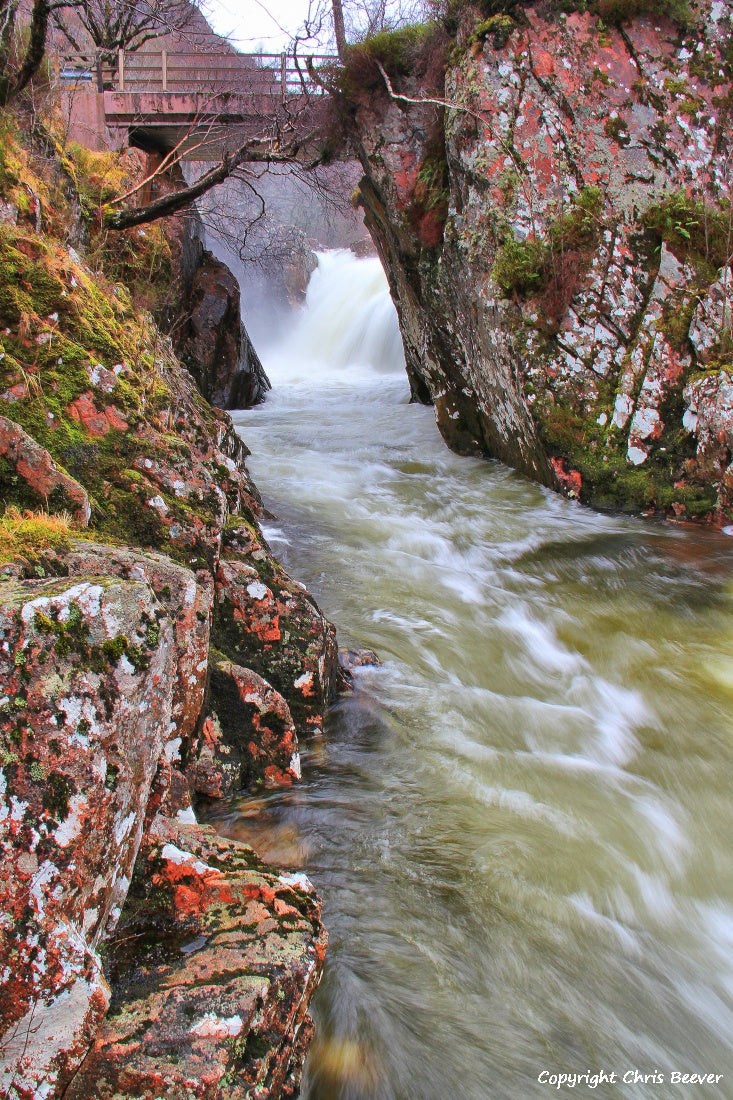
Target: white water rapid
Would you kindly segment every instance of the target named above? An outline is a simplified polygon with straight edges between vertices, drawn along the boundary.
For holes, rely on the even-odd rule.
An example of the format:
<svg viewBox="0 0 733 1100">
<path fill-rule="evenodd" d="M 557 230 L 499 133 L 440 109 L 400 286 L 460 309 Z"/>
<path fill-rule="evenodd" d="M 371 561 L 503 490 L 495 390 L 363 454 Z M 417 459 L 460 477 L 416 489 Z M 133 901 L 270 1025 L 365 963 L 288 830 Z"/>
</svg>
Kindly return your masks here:
<svg viewBox="0 0 733 1100">
<path fill-rule="evenodd" d="M 374 648 L 384 665 L 357 672 L 358 691 L 334 705 L 324 740 L 304 746 L 304 782 L 297 790 L 240 797 L 223 814 L 216 827 L 252 843 L 280 867 L 305 869 L 323 895 L 330 942 L 326 974 L 314 1006 L 318 1029 L 303 1087 L 307 1100 L 510 1100 L 557 1095 L 647 1098 L 733 1097 L 733 661 L 732 546 L 725 536 L 595 513 L 543 490 L 496 463 L 453 457 L 438 437 L 431 409 L 409 404 L 394 314 L 378 262 L 338 253 L 322 256 L 299 320 L 261 353 L 274 388 L 265 405 L 234 417 L 252 453 L 250 466 L 275 520 L 265 533 L 291 573 L 306 584 L 338 629 L 341 644 Z M 590 1074 L 571 1090 L 552 1083 L 561 1073 Z M 681 1074 L 722 1074 L 719 1082 L 683 1083 Z"/>
</svg>

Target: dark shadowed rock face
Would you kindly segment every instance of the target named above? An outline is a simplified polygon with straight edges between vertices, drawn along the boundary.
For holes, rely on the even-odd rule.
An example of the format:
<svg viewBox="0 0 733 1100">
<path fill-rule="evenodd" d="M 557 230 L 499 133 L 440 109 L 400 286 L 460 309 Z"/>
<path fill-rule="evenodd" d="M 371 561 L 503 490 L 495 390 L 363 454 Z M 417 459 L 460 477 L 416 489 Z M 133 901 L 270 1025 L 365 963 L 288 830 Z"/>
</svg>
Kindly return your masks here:
<svg viewBox="0 0 733 1100">
<path fill-rule="evenodd" d="M 360 190 L 368 224 L 384 261 L 400 319 L 413 395 L 434 402 L 439 427 L 451 448 L 496 456 L 544 482 L 596 505 L 726 521 L 733 505 L 729 451 L 732 299 L 730 209 L 733 170 L 729 141 L 731 85 L 731 4 L 704 3 L 686 32 L 662 16 L 642 15 L 617 28 L 605 26 L 591 13 L 562 14 L 549 4 L 534 4 L 481 23 L 466 8 L 442 81 L 429 77 L 398 78 L 399 90 L 415 97 L 438 96 L 457 106 L 453 109 L 393 102 L 381 86 L 367 96 L 351 87 L 351 125 L 366 174 Z"/>
<path fill-rule="evenodd" d="M 273 786 L 288 786 L 301 777 L 297 735 L 289 708 L 283 697 L 255 672 L 223 659 L 212 662 L 210 684 L 216 711 L 206 718 L 200 749 L 191 766 L 192 787 L 200 794 L 210 797 L 221 797 L 258 782 Z"/>
<path fill-rule="evenodd" d="M 179 353 L 195 378 L 202 393 L 214 406 L 227 409 L 248 408 L 262 401 L 270 385 L 261 363 L 241 320 L 239 286 L 229 268 L 207 251 L 203 251 L 191 284 L 185 314 L 186 322 L 176 340 Z"/>
</svg>

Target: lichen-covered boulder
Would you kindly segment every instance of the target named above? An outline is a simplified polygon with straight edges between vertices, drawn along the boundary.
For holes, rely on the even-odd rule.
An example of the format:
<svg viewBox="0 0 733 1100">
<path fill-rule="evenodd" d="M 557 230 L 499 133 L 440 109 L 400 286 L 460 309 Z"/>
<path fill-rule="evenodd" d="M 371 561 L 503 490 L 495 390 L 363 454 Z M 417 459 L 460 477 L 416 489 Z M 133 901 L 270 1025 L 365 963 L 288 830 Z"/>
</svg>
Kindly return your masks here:
<svg viewBox="0 0 733 1100">
<path fill-rule="evenodd" d="M 280 694 L 258 674 L 224 659 L 218 659 L 212 664 L 210 676 L 211 698 L 216 701 L 216 714 L 207 720 L 207 734 L 198 757 L 192 767 L 196 788 L 201 793 L 210 793 L 213 773 L 218 771 L 221 776 L 218 784 L 223 794 L 260 782 L 270 785 L 290 785 L 301 776 L 297 736 L 288 705 Z M 221 737 L 216 739 L 216 729 Z"/>
<path fill-rule="evenodd" d="M 320 903 L 305 875 L 280 875 L 265 867 L 248 846 L 214 836 L 213 830 L 156 819 L 141 851 L 131 899 L 116 940 L 110 945 L 111 963 L 119 991 L 86 1061 L 65 1095 L 67 1100 L 120 1100 L 144 1096 L 164 1100 L 257 1100 L 273 1100 L 297 1094 L 303 1059 L 313 1030 L 307 1007 L 320 978 L 327 938 L 320 920 Z"/>
<path fill-rule="evenodd" d="M 214 645 L 233 661 L 257 672 L 287 701 L 298 734 L 321 730 L 325 708 L 337 689 L 339 681 L 337 644 L 334 629 L 302 586 L 291 579 L 272 557 L 261 535 L 253 527 L 241 523 L 232 525 L 224 531 L 222 554 L 216 573 L 216 608 L 213 630 Z"/>
<path fill-rule="evenodd" d="M 0 486 L 2 498 L 6 503 L 17 496 L 16 482 L 20 480 L 24 487 L 22 494 L 29 502 L 59 511 L 69 508 L 79 526 L 87 526 L 91 515 L 91 508 L 88 495 L 82 486 L 56 464 L 50 454 L 35 441 L 22 427 L 6 417 L 0 415 Z"/>
<path fill-rule="evenodd" d="M 725 522 L 733 516 L 733 495 L 719 463 L 705 462 L 685 416 L 686 388 L 731 367 L 731 161 L 728 137 L 731 88 L 732 4 L 703 0 L 683 23 L 682 5 L 641 4 L 602 22 L 592 5 L 561 5 L 541 0 L 483 18 L 472 4 L 453 11 L 453 38 L 427 27 L 418 49 L 407 34 L 357 50 L 342 87 L 347 125 L 366 173 L 359 190 L 367 224 L 383 258 L 400 320 L 413 396 L 434 403 L 440 432 L 455 451 L 491 454 L 550 486 L 600 507 L 660 512 Z M 399 97 L 394 100 L 376 63 L 380 52 Z M 715 408 L 726 418 L 720 385 Z"/>
<path fill-rule="evenodd" d="M 0 583 L 0 679 L 5 693 L 0 701 L 0 803 L 1 895 L 0 948 L 4 976 L 0 1015 L 3 1095 L 49 1095 L 64 1084 L 82 1057 L 106 1007 L 109 993 L 96 950 L 101 940 L 117 919 L 124 903 L 142 833 L 146 807 L 163 749 L 170 736 L 176 662 L 185 652 L 187 639 L 176 638 L 172 619 L 144 576 L 123 578 L 103 576 L 25 580 L 10 576 Z M 170 564 L 171 582 L 184 571 Z"/>
<path fill-rule="evenodd" d="M 110 548 L 76 541 L 64 557 L 61 567 L 71 576 L 86 575 L 117 577 L 142 581 L 149 585 L 172 624 L 175 649 L 177 657 L 172 674 L 172 717 L 165 753 L 169 760 L 179 759 L 182 746 L 190 743 L 199 719 L 207 685 L 209 640 L 213 599 L 213 579 L 207 571 L 199 570 L 196 574 L 177 565 L 164 555 L 127 548 Z"/>
</svg>

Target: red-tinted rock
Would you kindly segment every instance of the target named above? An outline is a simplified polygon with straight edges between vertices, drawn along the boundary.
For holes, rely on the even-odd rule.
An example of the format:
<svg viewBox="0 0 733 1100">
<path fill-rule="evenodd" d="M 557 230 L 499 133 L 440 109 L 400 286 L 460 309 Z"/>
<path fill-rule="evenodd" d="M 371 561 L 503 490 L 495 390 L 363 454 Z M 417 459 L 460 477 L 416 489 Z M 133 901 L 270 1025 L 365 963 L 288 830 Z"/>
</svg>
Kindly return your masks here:
<svg viewBox="0 0 733 1100">
<path fill-rule="evenodd" d="M 225 745 L 233 748 L 241 762 L 237 786 L 250 786 L 256 782 L 264 782 L 269 785 L 289 785 L 300 777 L 300 765 L 297 736 L 288 706 L 283 697 L 257 673 L 228 661 L 219 660 L 212 666 L 210 685 L 211 697 L 222 732 Z"/>
<path fill-rule="evenodd" d="M 324 710 L 338 687 L 338 665 L 335 632 L 306 591 L 286 574 L 261 543 L 253 550 L 251 540 L 259 541 L 251 528 L 232 528 L 225 532 L 223 555 L 216 573 L 217 601 L 213 632 L 216 646 L 235 662 L 258 672 L 283 696 L 288 705 L 299 734 L 322 729 Z"/>
<path fill-rule="evenodd" d="M 242 760 L 240 750 L 224 736 L 218 717 L 215 713 L 207 715 L 202 725 L 199 738 L 187 766 L 187 775 L 193 791 L 202 796 L 213 799 L 226 798 L 241 786 Z"/>
<path fill-rule="evenodd" d="M 3 261 L 15 274 L 0 301 L 2 399 L 12 404 L 13 422 L 0 421 L 5 446 L 0 463 L 14 502 L 73 508 L 98 540 L 35 552 L 3 566 L 0 594 L 0 1020 L 0 1095 L 59 1097 L 91 1042 L 111 996 L 97 950 L 114 927 L 126 898 L 135 851 L 153 819 L 192 823 L 191 778 L 209 796 L 222 796 L 242 782 L 293 782 L 297 772 L 297 742 L 285 699 L 268 683 L 270 666 L 297 696 L 308 697 L 309 717 L 319 723 L 330 673 L 319 631 L 334 646 L 332 629 L 272 558 L 256 523 L 263 507 L 244 463 L 248 451 L 227 415 L 206 403 L 171 346 L 124 290 L 93 274 L 67 242 L 53 239 L 54 216 L 44 237 L 29 224 L 2 227 Z M 148 913 L 153 924 L 175 932 L 220 918 L 208 901 L 237 895 L 223 934 L 236 938 L 238 965 L 227 984 L 255 1036 L 256 1053 L 235 1043 L 204 1064 L 221 1029 L 183 972 L 176 980 L 174 1032 L 202 1004 L 193 1057 L 194 1095 L 237 1095 L 215 1067 L 228 1066 L 244 1075 L 251 1097 L 293 1092 L 312 1027 L 304 1014 L 319 970 L 324 942 L 311 902 L 274 874 L 254 882 L 232 881 L 162 858 L 140 865 L 142 882 L 170 900 L 170 909 Z M 209 638 L 222 548 L 246 570 L 255 569 L 277 582 L 277 616 L 295 634 L 278 649 L 263 636 L 261 610 L 237 626 L 258 663 L 255 673 L 217 655 L 212 708 L 222 704 L 224 732 L 214 710 L 203 706 L 208 690 Z M 169 1062 L 165 1041 L 151 1031 L 138 1081 L 143 1095 L 162 1096 Z M 248 997 L 253 984 L 241 977 L 249 967 L 264 984 L 262 1005 Z M 120 970 L 111 973 L 114 1012 L 125 994 Z M 109 1072 L 127 1066 L 126 1049 L 116 1048 Z M 85 1098 L 99 1095 L 96 1081 L 78 1087 Z M 125 919 L 135 929 L 138 911 L 133 899 Z M 131 547 L 103 546 L 104 535 Z M 322 699 L 311 689 L 314 666 Z M 186 1095 L 180 1080 L 169 1095 Z M 254 928 L 232 929 L 250 917 Z"/>
<path fill-rule="evenodd" d="M 72 418 L 80 422 L 91 436 L 101 437 L 111 430 L 124 431 L 128 426 L 127 422 L 120 414 L 113 404 L 100 409 L 96 402 L 92 393 L 85 393 L 73 401 L 69 407 L 69 413 Z"/>
<path fill-rule="evenodd" d="M 540 481 L 597 506 L 731 519 L 733 506 L 726 482 L 712 471 L 685 431 L 683 392 L 692 372 L 730 366 L 731 285 L 729 216 L 731 184 L 724 153 L 732 75 L 723 58 L 733 28 L 731 6 L 704 0 L 686 31 L 655 12 L 625 19 L 622 26 L 604 26 L 592 12 L 554 13 L 530 3 L 528 19 L 503 16 L 500 24 L 477 26 L 474 8 L 465 5 L 446 70 L 425 62 L 397 79 L 398 91 L 419 102 L 394 101 L 381 86 L 368 96 L 354 79 L 350 120 L 365 173 L 359 192 L 365 219 L 386 267 L 398 310 L 413 397 L 434 403 L 440 432 L 455 451 L 495 456 Z M 457 106 L 440 119 L 426 100 L 437 96 Z M 721 387 L 715 402 L 726 434 Z M 447 43 L 435 39 L 433 61 Z"/>
<path fill-rule="evenodd" d="M 90 520 L 91 510 L 88 496 L 83 487 L 56 464 L 50 454 L 43 448 L 17 424 L 5 417 L 0 416 L 0 457 L 6 459 L 19 477 L 26 483 L 34 500 L 58 511 L 67 508 L 72 511 L 75 519 L 81 526 L 86 526 Z"/>
<path fill-rule="evenodd" d="M 98 942 L 117 919 L 126 894 L 142 832 L 145 809 L 170 726 L 176 652 L 172 622 L 146 582 L 94 576 L 48 581 L 5 581 L 2 586 L 0 677 L 3 687 L 0 733 L 3 749 L 0 843 L 2 849 L 0 955 L 6 977 L 0 1008 L 0 1026 L 5 1063 L 2 1092 L 13 1077 L 19 1093 L 45 1086 L 52 1092 L 75 1068 L 106 1007 L 108 993 L 96 952 Z"/>
<path fill-rule="evenodd" d="M 119 993 L 83 1067 L 66 1094 L 66 1100 L 122 1100 L 142 1096 L 165 1100 L 246 1100 L 273 1100 L 297 1094 L 303 1058 L 313 1029 L 306 1007 L 320 978 L 326 943 L 318 899 L 304 875 L 279 875 L 268 870 L 247 846 L 215 837 L 212 830 L 193 826 L 176 826 L 159 818 L 141 852 L 133 889 L 134 900 L 112 948 L 112 970 Z"/>
</svg>

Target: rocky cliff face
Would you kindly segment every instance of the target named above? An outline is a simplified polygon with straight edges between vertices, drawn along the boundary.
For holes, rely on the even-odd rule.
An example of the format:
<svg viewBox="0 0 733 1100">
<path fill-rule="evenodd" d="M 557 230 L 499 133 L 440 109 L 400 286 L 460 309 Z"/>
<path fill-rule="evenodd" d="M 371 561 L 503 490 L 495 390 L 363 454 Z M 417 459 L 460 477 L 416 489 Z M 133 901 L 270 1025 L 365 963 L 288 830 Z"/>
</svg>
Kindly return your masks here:
<svg viewBox="0 0 733 1100">
<path fill-rule="evenodd" d="M 91 188 L 107 162 L 78 150 L 73 165 L 30 153 L 6 132 L 0 183 L 0 485 L 5 506 L 0 563 L 0 1093 L 8 1097 L 66 1096 L 285 1096 L 295 1092 L 310 1034 L 307 1006 L 320 975 L 326 941 L 318 900 L 304 875 L 287 876 L 263 865 L 248 847 L 219 839 L 196 823 L 194 801 L 253 784 L 293 784 L 299 777 L 298 739 L 318 728 L 337 679 L 335 633 L 311 599 L 274 561 L 258 527 L 261 504 L 245 467 L 246 450 L 226 414 L 209 406 L 142 305 L 134 247 L 151 263 L 166 247 L 156 228 L 137 239 L 120 237 L 114 245 L 116 283 L 100 272 L 106 245 L 89 232 L 86 260 L 65 240 L 67 179 Z"/>
<path fill-rule="evenodd" d="M 606 5 L 606 19 L 570 4 L 464 6 L 451 38 L 435 27 L 376 40 L 352 56 L 342 88 L 342 106 L 365 172 L 359 193 L 370 229 L 384 261 L 399 314 L 414 397 L 434 402 L 439 427 L 451 448 L 495 456 L 541 481 L 597 506 L 727 520 L 732 515 L 732 233 L 730 127 L 732 58 L 731 3 L 701 3 L 693 15 L 667 3 Z"/>
<path fill-rule="evenodd" d="M 158 228 L 170 253 L 171 265 L 169 276 L 157 303 L 156 318 L 165 332 L 170 333 L 178 356 L 194 377 L 201 392 L 212 405 L 225 409 L 248 408 L 262 401 L 271 386 L 241 318 L 239 284 L 231 270 L 203 246 L 204 228 L 199 212 L 195 208 L 165 222 Z M 153 195 L 157 198 L 173 187 L 186 184 L 179 171 L 174 168 L 156 179 Z"/>
<path fill-rule="evenodd" d="M 177 352 L 194 377 L 203 395 L 216 407 L 226 409 L 249 408 L 263 400 L 270 384 L 241 318 L 239 286 L 229 267 L 200 246 L 197 251 L 197 261 L 171 329 Z"/>
</svg>

